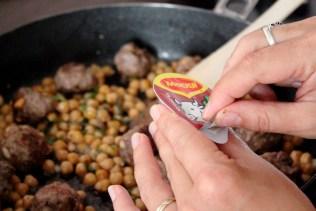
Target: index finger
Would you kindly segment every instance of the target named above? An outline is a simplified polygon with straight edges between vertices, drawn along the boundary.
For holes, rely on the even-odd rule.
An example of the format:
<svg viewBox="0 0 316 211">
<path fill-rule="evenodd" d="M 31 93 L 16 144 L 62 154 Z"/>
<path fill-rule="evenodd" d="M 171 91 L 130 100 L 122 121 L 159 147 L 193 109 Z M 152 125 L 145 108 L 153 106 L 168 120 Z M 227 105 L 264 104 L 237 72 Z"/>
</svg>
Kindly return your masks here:
<svg viewBox="0 0 316 211">
<path fill-rule="evenodd" d="M 313 69 L 308 67 L 314 64 L 305 64 L 314 60 L 315 60 L 311 45 L 312 46 L 316 47 L 316 43 L 312 35 L 315 34 L 311 34 L 301 38 L 294 39 L 265 48 L 259 50 L 250 54 L 230 70 L 225 73 L 215 86 L 211 95 L 211 99 L 204 112 L 204 118 L 209 119 L 213 118 L 217 112 L 235 101 L 235 100 L 244 96 L 257 84 L 292 83 L 295 81 L 305 81 L 310 76 Z"/>
<path fill-rule="evenodd" d="M 169 142 L 176 157 L 181 163 L 194 181 L 201 173 L 212 169 L 213 171 L 212 165 L 228 160 L 227 156 L 219 150 L 215 143 L 211 141 L 199 131 L 195 128 L 188 122 L 170 111 L 162 105 L 155 105 L 151 108 L 150 112 L 152 116 L 157 127 L 157 131 L 162 134 L 167 140 Z"/>
</svg>

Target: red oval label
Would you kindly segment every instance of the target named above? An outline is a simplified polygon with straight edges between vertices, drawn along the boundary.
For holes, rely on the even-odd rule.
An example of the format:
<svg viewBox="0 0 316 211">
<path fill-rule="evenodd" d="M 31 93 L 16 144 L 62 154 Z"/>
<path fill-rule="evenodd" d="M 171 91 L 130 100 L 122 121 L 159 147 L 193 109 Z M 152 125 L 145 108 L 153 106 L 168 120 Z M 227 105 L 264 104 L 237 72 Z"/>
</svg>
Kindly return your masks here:
<svg viewBox="0 0 316 211">
<path fill-rule="evenodd" d="M 170 89 L 177 91 L 187 92 L 187 93 L 196 91 L 200 90 L 203 86 L 201 84 L 189 79 L 181 78 L 165 78 L 161 80 L 161 84 L 169 88 Z"/>
</svg>

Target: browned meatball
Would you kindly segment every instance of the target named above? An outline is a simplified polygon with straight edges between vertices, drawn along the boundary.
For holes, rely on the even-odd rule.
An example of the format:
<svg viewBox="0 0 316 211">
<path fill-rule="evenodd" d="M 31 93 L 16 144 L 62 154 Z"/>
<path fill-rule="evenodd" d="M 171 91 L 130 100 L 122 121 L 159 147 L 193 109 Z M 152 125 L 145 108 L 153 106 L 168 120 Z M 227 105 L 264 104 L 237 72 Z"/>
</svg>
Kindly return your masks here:
<svg viewBox="0 0 316 211">
<path fill-rule="evenodd" d="M 10 179 L 14 172 L 15 171 L 13 166 L 8 162 L 3 160 L 0 160 L 0 198 L 4 197 L 11 188 Z"/>
<path fill-rule="evenodd" d="M 20 88 L 16 94 L 15 99 L 15 110 L 16 114 L 15 117 L 17 122 L 24 122 L 33 123 L 38 121 L 45 117 L 48 113 L 54 110 L 54 104 L 52 99 L 37 92 L 32 90 L 31 88 Z"/>
<path fill-rule="evenodd" d="M 288 154 L 282 151 L 278 151 L 280 152 L 267 152 L 261 155 L 261 157 L 268 161 L 285 174 L 291 178 L 292 178 L 297 174 L 299 169 L 297 167 L 293 167 L 292 165 L 292 161 Z"/>
<path fill-rule="evenodd" d="M 176 61 L 172 62 L 172 66 L 178 74 L 179 73 L 187 73 L 189 71 L 197 64 L 201 61 L 201 57 L 197 56 L 185 56 Z"/>
<path fill-rule="evenodd" d="M 282 136 L 278 134 L 271 133 L 267 133 L 255 132 L 248 130 L 239 128 L 235 130 L 240 136 L 254 152 L 261 154 L 262 153 L 276 149 L 281 143 L 282 141 Z"/>
<path fill-rule="evenodd" d="M 14 125 L 10 125 L 6 130 L 3 138 L 0 143 L 0 152 L 4 158 L 8 161 L 18 170 L 22 171 L 26 171 L 37 165 L 41 165 L 44 160 L 50 152 L 50 147 L 46 142 L 43 134 L 37 130 L 29 126 L 25 125 L 20 126 Z"/>
<path fill-rule="evenodd" d="M 87 70 L 87 69 L 83 64 L 69 63 L 62 66 L 58 69 L 56 74 L 54 78 L 58 91 L 60 91 L 64 93 L 77 93 L 90 90 L 91 89 L 97 85 L 97 83 L 96 79 L 91 72 Z"/>
<path fill-rule="evenodd" d="M 81 202 L 80 203 L 80 198 L 76 191 L 72 188 L 66 183 L 58 182 L 54 182 L 41 188 L 35 195 L 35 197 L 32 206 L 31 211 L 79 211 Z"/>
<path fill-rule="evenodd" d="M 120 49 L 115 56 L 114 61 L 115 64 L 118 70 L 124 78 L 125 77 L 142 77 L 146 75 L 150 70 L 152 63 L 153 57 L 144 49 L 138 47 L 133 43 L 128 43 L 124 45 L 120 48 Z"/>
</svg>

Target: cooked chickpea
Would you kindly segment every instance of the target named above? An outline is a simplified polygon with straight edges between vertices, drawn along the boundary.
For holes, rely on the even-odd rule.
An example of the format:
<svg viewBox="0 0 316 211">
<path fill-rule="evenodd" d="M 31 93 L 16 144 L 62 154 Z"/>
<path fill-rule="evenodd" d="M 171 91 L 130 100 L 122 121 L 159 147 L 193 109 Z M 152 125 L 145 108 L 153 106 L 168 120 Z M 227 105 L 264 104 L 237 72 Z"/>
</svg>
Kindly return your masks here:
<svg viewBox="0 0 316 211">
<path fill-rule="evenodd" d="M 131 108 L 130 110 L 129 108 L 128 115 L 129 117 L 133 119 L 134 118 L 138 116 L 139 115 L 139 111 L 135 108 Z"/>
<path fill-rule="evenodd" d="M 81 190 L 78 190 L 77 193 L 82 201 L 83 200 L 85 199 L 87 195 L 85 191 Z"/>
<path fill-rule="evenodd" d="M 88 106 L 84 114 L 84 116 L 88 119 L 95 119 L 96 117 L 96 115 L 97 113 L 95 108 L 91 106 Z"/>
<path fill-rule="evenodd" d="M 24 184 L 25 183 L 31 187 L 37 187 L 38 185 L 38 181 L 35 177 L 31 175 L 27 175 L 24 180 Z"/>
<path fill-rule="evenodd" d="M 119 185 L 123 183 L 123 174 L 120 172 L 111 172 L 110 174 L 110 178 L 109 176 L 111 184 L 115 185 Z"/>
<path fill-rule="evenodd" d="M 10 193 L 9 197 L 12 202 L 14 203 L 20 199 L 21 198 L 18 192 L 14 191 L 10 192 Z"/>
<path fill-rule="evenodd" d="M 66 144 L 63 140 L 56 140 L 53 145 L 54 150 L 57 151 L 62 149 L 66 149 L 67 145 Z"/>
<path fill-rule="evenodd" d="M 99 91 L 98 89 L 99 93 L 106 95 L 104 94 L 106 94 L 110 91 L 109 87 L 106 85 L 102 85 L 99 87 Z"/>
<path fill-rule="evenodd" d="M 43 165 L 43 169 L 45 173 L 52 174 L 56 173 L 55 172 L 55 165 L 54 161 L 50 160 L 45 160 Z"/>
<path fill-rule="evenodd" d="M 95 162 L 91 162 L 88 166 L 88 170 L 90 171 L 94 171 L 93 172 L 99 169 L 101 167 Z"/>
<path fill-rule="evenodd" d="M 76 99 L 71 99 L 68 101 L 69 107 L 70 110 L 74 110 L 79 108 L 80 104 Z"/>
<path fill-rule="evenodd" d="M 99 109 L 97 112 L 97 118 L 101 121 L 105 123 L 105 122 L 109 121 L 111 117 L 110 116 L 108 112 L 109 111 L 107 111 L 103 109 Z"/>
<path fill-rule="evenodd" d="M 106 192 L 108 188 L 110 185 L 110 181 L 108 179 L 104 179 L 99 181 L 94 185 L 96 186 L 94 186 L 96 190 L 102 192 Z"/>
<path fill-rule="evenodd" d="M 108 178 L 109 174 L 108 171 L 107 171 L 103 169 L 98 169 L 95 174 L 96 174 L 97 180 L 100 181 L 100 180 Z"/>
<path fill-rule="evenodd" d="M 147 108 L 146 107 L 145 103 L 144 103 L 140 101 L 138 102 L 137 102 L 135 106 L 138 111 L 143 111 Z"/>
<path fill-rule="evenodd" d="M 61 113 L 67 113 L 69 110 L 69 105 L 67 101 L 63 101 L 59 103 L 58 103 L 57 107 L 57 111 L 59 111 Z"/>
<path fill-rule="evenodd" d="M 73 143 L 68 143 L 68 144 L 67 148 L 69 152 L 74 152 L 76 149 L 76 145 Z"/>
<path fill-rule="evenodd" d="M 114 165 L 111 169 L 110 171 L 111 173 L 116 172 L 123 172 L 122 167 L 119 165 Z"/>
<path fill-rule="evenodd" d="M 68 152 L 67 150 L 62 149 L 60 150 L 55 151 L 55 155 L 58 160 L 61 161 L 67 160 Z"/>
<path fill-rule="evenodd" d="M 136 185 L 136 182 L 134 176 L 131 174 L 126 174 L 128 175 L 124 175 L 124 183 L 125 187 L 130 188 Z"/>
<path fill-rule="evenodd" d="M 111 92 L 112 93 L 108 93 L 106 96 L 106 101 L 110 104 L 115 104 L 117 102 L 118 98 L 118 97 L 117 93 Z"/>
<path fill-rule="evenodd" d="M 77 110 L 73 110 L 70 114 L 70 115 L 69 117 L 70 121 L 75 122 L 80 122 L 84 119 L 83 118 L 81 111 Z"/>
<path fill-rule="evenodd" d="M 152 88 L 147 90 L 146 89 L 146 94 L 147 98 L 151 99 L 151 100 L 156 98 L 156 96 Z"/>
<path fill-rule="evenodd" d="M 12 175 L 10 179 L 11 184 L 15 185 L 16 184 L 20 183 L 21 181 L 19 177 L 15 175 Z"/>
<path fill-rule="evenodd" d="M 95 211 L 96 209 L 92 206 L 86 206 L 85 209 L 85 211 Z"/>
<path fill-rule="evenodd" d="M 126 167 L 125 166 L 123 170 L 125 175 L 128 174 L 132 174 L 133 176 L 134 173 L 133 168 L 129 166 Z"/>
<path fill-rule="evenodd" d="M 311 175 L 309 174 L 302 174 L 301 177 L 304 182 L 307 182 L 311 177 Z"/>
<path fill-rule="evenodd" d="M 101 103 L 103 103 L 105 100 L 105 96 L 103 94 L 99 93 L 96 95 L 96 100 Z"/>
<path fill-rule="evenodd" d="M 117 135 L 118 131 L 118 129 L 111 127 L 109 129 L 108 127 L 107 134 L 113 136 Z"/>
<path fill-rule="evenodd" d="M 306 152 L 302 154 L 300 158 L 300 165 L 303 165 L 308 163 L 312 163 L 312 157 L 310 153 Z"/>
<path fill-rule="evenodd" d="M 96 158 L 96 161 L 99 163 L 103 161 L 105 159 L 109 157 L 104 153 L 99 153 Z"/>
<path fill-rule="evenodd" d="M 151 82 L 150 81 L 146 79 L 142 79 L 140 82 L 140 89 L 143 93 L 144 92 L 150 88 L 151 88 Z"/>
<path fill-rule="evenodd" d="M 83 176 L 87 173 L 87 169 L 85 164 L 83 163 L 78 163 L 76 166 L 75 171 L 78 176 Z"/>
<path fill-rule="evenodd" d="M 113 160 L 115 164 L 120 166 L 124 166 L 124 160 L 120 157 L 114 157 Z"/>
<path fill-rule="evenodd" d="M 140 86 L 140 81 L 136 79 L 134 79 L 130 81 L 129 86 L 130 87 L 135 88 L 133 89 L 138 89 Z"/>
<path fill-rule="evenodd" d="M 15 210 L 23 211 L 20 209 L 23 209 L 24 211 L 23 204 L 23 199 L 20 199 L 16 201 L 15 206 L 16 209 Z"/>
<path fill-rule="evenodd" d="M 306 163 L 301 165 L 301 169 L 304 174 L 312 174 L 314 170 L 313 165 L 312 163 Z"/>
<path fill-rule="evenodd" d="M 91 186 L 96 184 L 97 179 L 96 178 L 95 174 L 91 173 L 87 173 L 84 177 L 83 184 Z"/>
<path fill-rule="evenodd" d="M 82 155 L 81 155 L 79 159 L 80 161 L 81 162 L 87 164 L 91 162 L 92 161 L 92 157 L 90 155 L 86 154 Z"/>
<path fill-rule="evenodd" d="M 15 185 L 15 189 L 20 196 L 22 196 L 26 195 L 26 194 L 29 190 L 29 186 L 25 183 L 19 183 Z"/>
<path fill-rule="evenodd" d="M 135 187 L 131 189 L 131 195 L 135 197 L 140 197 L 140 193 L 138 187 Z"/>
<path fill-rule="evenodd" d="M 74 169 L 73 164 L 71 162 L 67 161 L 63 161 L 60 166 L 61 170 L 61 172 L 63 175 L 67 175 L 72 173 Z"/>
<path fill-rule="evenodd" d="M 3 211 L 14 211 L 13 208 L 4 208 Z"/>
<path fill-rule="evenodd" d="M 10 113 L 12 110 L 10 106 L 11 105 L 6 104 L 2 106 L 1 109 L 2 114 L 5 114 L 3 115 Z"/>
<path fill-rule="evenodd" d="M 144 211 L 142 210 L 146 210 L 146 207 L 142 200 L 139 198 L 138 197 L 135 201 L 136 206 L 141 210 Z"/>
<path fill-rule="evenodd" d="M 60 130 L 67 131 L 69 127 L 68 128 L 68 123 L 64 122 L 60 122 L 58 125 L 58 127 Z"/>
<path fill-rule="evenodd" d="M 84 138 L 86 143 L 89 144 L 91 144 L 94 139 L 93 135 L 89 134 L 86 134 Z"/>
<path fill-rule="evenodd" d="M 127 92 L 133 96 L 136 96 L 138 92 L 138 89 L 137 89 L 130 87 L 127 89 Z"/>
<path fill-rule="evenodd" d="M 105 144 L 109 144 L 107 145 L 112 144 L 114 143 L 114 138 L 111 136 L 105 136 L 102 140 L 102 142 Z"/>
<path fill-rule="evenodd" d="M 68 161 L 72 163 L 73 164 L 75 164 L 79 162 L 79 155 L 76 153 L 72 152 L 68 154 L 67 157 Z"/>
<path fill-rule="evenodd" d="M 292 160 L 292 165 L 295 166 L 299 166 L 300 164 L 300 158 L 302 154 L 302 152 L 300 151 L 295 150 L 291 152 L 290 155 L 290 156 Z"/>
<path fill-rule="evenodd" d="M 31 207 L 34 199 L 34 196 L 32 195 L 25 195 L 23 198 L 23 204 L 24 208 L 28 209 L 29 208 Z"/>
<path fill-rule="evenodd" d="M 18 109 L 22 109 L 25 103 L 25 99 L 24 98 L 21 98 L 17 99 L 14 103 L 14 108 Z"/>
<path fill-rule="evenodd" d="M 71 142 L 78 144 L 78 143 L 82 143 L 84 140 L 83 134 L 80 131 L 76 130 L 72 130 L 68 132 L 67 137 Z"/>
<path fill-rule="evenodd" d="M 110 158 L 108 158 L 104 159 L 101 163 L 100 161 L 100 165 L 103 169 L 107 170 L 110 170 L 114 165 L 114 161 Z"/>
</svg>

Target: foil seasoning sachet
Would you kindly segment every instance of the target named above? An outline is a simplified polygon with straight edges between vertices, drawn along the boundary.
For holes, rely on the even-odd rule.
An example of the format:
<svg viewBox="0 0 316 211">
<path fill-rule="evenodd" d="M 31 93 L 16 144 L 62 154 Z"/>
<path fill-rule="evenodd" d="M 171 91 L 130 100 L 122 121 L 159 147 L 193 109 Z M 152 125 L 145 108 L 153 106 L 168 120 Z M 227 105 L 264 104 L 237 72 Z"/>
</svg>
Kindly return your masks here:
<svg viewBox="0 0 316 211">
<path fill-rule="evenodd" d="M 160 102 L 180 116 L 188 121 L 207 136 L 210 139 L 219 144 L 225 144 L 228 140 L 228 134 L 229 128 L 223 127 L 218 127 L 214 124 L 210 122 L 205 121 L 202 117 L 203 112 L 205 107 L 208 102 L 211 91 L 208 87 L 197 81 L 196 81 L 185 75 L 176 73 L 165 73 L 159 75 L 154 79 L 153 84 L 153 89 Z"/>
</svg>

